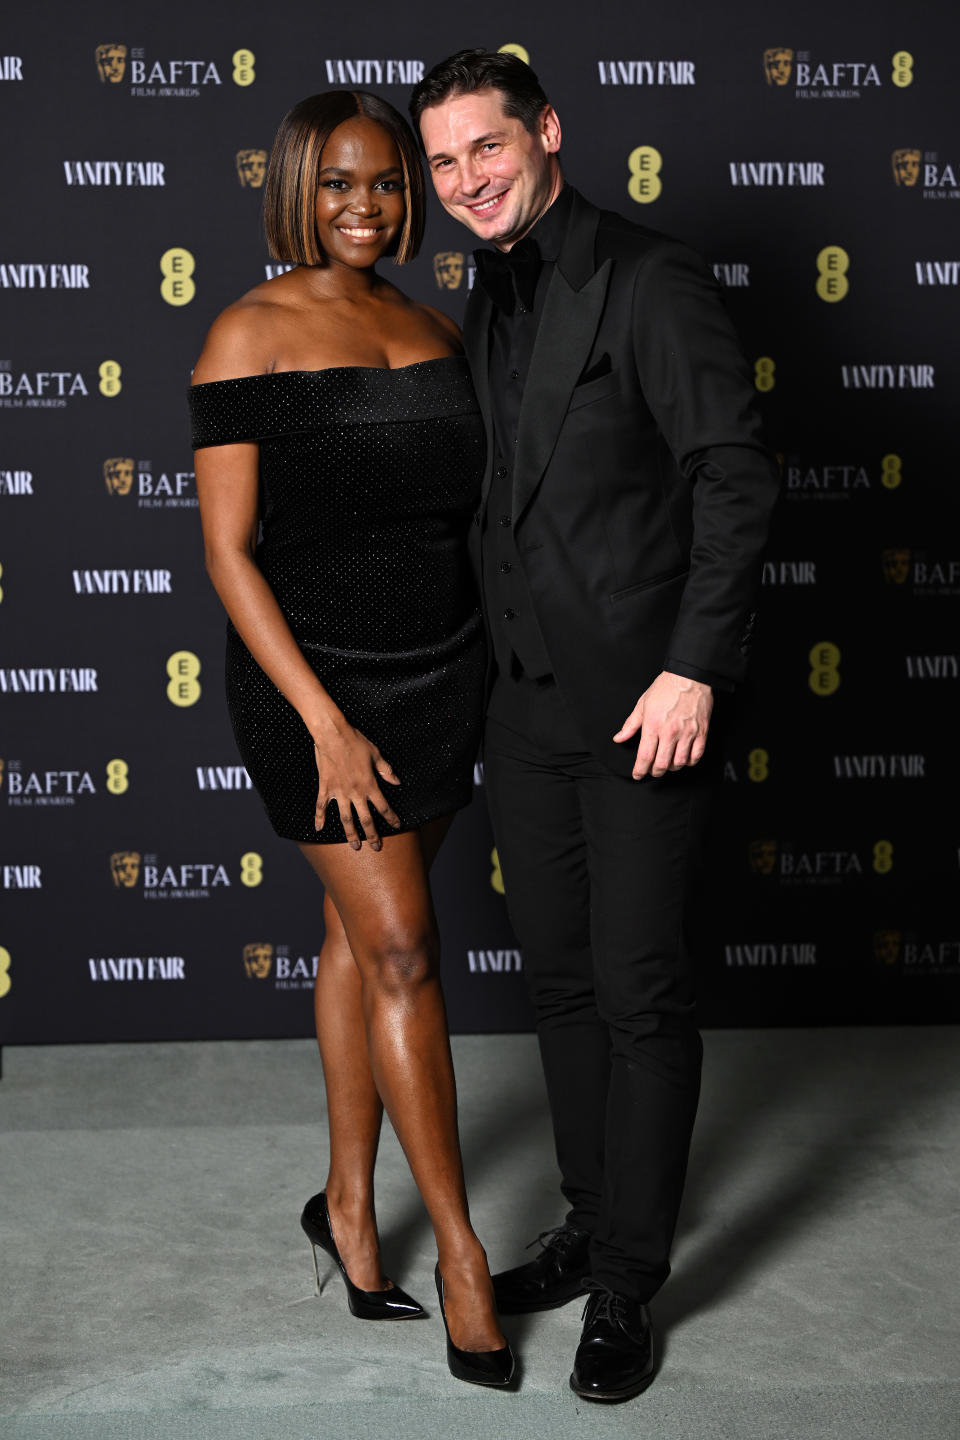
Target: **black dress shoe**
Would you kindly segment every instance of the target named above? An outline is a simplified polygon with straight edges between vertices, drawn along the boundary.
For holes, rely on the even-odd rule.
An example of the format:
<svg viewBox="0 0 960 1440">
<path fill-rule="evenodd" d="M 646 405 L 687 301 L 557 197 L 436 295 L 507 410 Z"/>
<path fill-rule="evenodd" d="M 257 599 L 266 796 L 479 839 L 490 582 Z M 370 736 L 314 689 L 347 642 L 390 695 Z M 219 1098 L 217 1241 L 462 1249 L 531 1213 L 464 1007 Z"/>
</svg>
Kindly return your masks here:
<svg viewBox="0 0 960 1440">
<path fill-rule="evenodd" d="M 348 1306 L 354 1317 L 371 1320 L 394 1320 L 424 1317 L 426 1313 L 421 1305 L 411 1296 L 394 1284 L 382 1291 L 364 1291 L 353 1284 L 342 1261 L 332 1233 L 325 1192 L 320 1192 L 307 1201 L 301 1216 L 301 1224 L 310 1242 L 316 1277 L 316 1293 L 320 1294 L 320 1282 L 317 1249 L 322 1249 L 337 1265 L 346 1289 Z"/>
<path fill-rule="evenodd" d="M 584 1325 L 569 1384 L 579 1396 L 590 1400 L 612 1402 L 630 1399 L 645 1390 L 654 1378 L 651 1323 L 646 1305 L 605 1288 L 597 1288 L 590 1294 L 584 1309 Z"/>
<path fill-rule="evenodd" d="M 448 1366 L 453 1377 L 466 1382 L 490 1387 L 505 1388 L 511 1383 L 515 1369 L 515 1360 L 509 1343 L 497 1350 L 482 1352 L 462 1350 L 452 1342 L 446 1320 L 443 1279 L 438 1265 L 435 1270 L 435 1279 L 440 1307 L 446 1333 L 446 1347 Z"/>
<path fill-rule="evenodd" d="M 589 1274 L 589 1233 L 566 1224 L 538 1236 L 543 1249 L 534 1261 L 492 1276 L 498 1310 L 504 1314 L 519 1314 L 559 1307 L 586 1293 L 586 1281 Z"/>
</svg>

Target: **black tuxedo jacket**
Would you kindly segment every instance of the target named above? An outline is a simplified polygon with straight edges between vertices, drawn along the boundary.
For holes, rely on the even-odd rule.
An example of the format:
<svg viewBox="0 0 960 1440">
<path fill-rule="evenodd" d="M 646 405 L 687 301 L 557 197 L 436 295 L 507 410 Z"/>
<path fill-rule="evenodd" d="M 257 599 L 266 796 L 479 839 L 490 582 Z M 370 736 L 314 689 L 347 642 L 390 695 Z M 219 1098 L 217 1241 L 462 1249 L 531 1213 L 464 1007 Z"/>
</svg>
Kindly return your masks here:
<svg viewBox="0 0 960 1440">
<path fill-rule="evenodd" d="M 763 443 L 754 386 L 713 276 L 700 259 L 679 243 L 595 207 L 574 191 L 565 240 L 549 283 L 522 402 L 514 464 L 514 524 L 517 547 L 556 679 L 592 752 L 614 771 L 630 774 L 637 744 L 615 745 L 611 738 L 658 673 L 666 669 L 731 690 L 744 672 L 761 556 L 779 483 L 775 462 Z M 488 434 L 488 462 L 472 545 L 477 572 L 494 456 L 488 365 L 492 302 L 477 284 L 469 298 L 463 336 Z"/>
</svg>

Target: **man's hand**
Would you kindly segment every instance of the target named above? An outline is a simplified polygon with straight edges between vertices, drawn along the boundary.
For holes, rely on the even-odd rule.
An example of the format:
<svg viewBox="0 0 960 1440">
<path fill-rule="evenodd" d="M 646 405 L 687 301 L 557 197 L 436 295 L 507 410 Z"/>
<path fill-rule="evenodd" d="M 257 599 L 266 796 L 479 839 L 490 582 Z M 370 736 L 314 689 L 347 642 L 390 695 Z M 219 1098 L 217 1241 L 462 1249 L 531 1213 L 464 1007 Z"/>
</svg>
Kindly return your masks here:
<svg viewBox="0 0 960 1440">
<path fill-rule="evenodd" d="M 713 693 L 709 685 L 665 671 L 661 673 L 640 698 L 633 711 L 613 738 L 617 742 L 626 742 L 640 732 L 641 738 L 632 774 L 636 780 L 650 774 L 656 777 L 696 764 L 703 757 L 713 704 Z"/>
</svg>

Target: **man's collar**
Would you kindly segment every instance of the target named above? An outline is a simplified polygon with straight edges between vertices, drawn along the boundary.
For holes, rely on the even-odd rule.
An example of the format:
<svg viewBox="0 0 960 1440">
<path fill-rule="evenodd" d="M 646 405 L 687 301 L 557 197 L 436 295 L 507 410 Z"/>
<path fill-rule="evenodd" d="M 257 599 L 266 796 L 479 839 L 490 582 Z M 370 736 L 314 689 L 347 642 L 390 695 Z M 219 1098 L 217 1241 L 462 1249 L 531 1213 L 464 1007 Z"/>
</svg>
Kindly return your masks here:
<svg viewBox="0 0 960 1440">
<path fill-rule="evenodd" d="M 573 192 L 564 186 L 553 202 L 529 231 L 507 251 L 482 248 L 474 252 L 478 280 L 498 307 L 509 314 L 513 312 L 517 296 L 523 309 L 531 310 L 537 278 L 543 262 L 555 262 L 561 253 L 573 200 Z"/>
<path fill-rule="evenodd" d="M 542 261 L 556 261 L 561 252 L 574 197 L 572 188 L 564 184 L 553 202 L 521 240 L 515 242 L 510 251 L 493 251 L 497 254 L 509 255 L 519 247 L 523 247 L 522 254 L 529 256 L 532 252 L 531 241 L 536 247 L 536 252 Z"/>
<path fill-rule="evenodd" d="M 573 200 L 573 193 L 569 186 L 564 184 L 553 202 L 534 225 L 524 238 L 535 241 L 542 260 L 555 262 L 561 253 Z"/>
</svg>

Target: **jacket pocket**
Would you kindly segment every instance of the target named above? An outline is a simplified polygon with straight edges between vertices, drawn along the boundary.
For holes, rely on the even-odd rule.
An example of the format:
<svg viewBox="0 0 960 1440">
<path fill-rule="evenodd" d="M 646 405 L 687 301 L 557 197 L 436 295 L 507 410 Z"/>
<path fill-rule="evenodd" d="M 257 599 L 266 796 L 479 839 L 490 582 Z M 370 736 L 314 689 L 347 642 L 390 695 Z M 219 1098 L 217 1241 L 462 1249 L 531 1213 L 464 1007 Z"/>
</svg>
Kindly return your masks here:
<svg viewBox="0 0 960 1440">
<path fill-rule="evenodd" d="M 618 372 L 614 371 L 603 375 L 579 385 L 573 391 L 567 413 L 620 391 L 620 377 Z"/>
<path fill-rule="evenodd" d="M 612 604 L 657 586 L 671 582 L 684 577 L 688 574 L 688 566 L 680 566 L 668 571 L 659 573 L 640 582 L 611 593 L 609 597 Z"/>
</svg>

